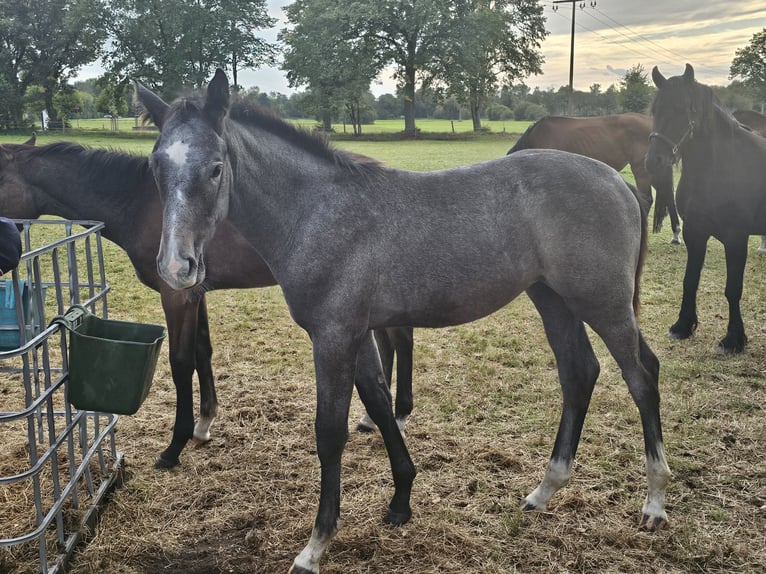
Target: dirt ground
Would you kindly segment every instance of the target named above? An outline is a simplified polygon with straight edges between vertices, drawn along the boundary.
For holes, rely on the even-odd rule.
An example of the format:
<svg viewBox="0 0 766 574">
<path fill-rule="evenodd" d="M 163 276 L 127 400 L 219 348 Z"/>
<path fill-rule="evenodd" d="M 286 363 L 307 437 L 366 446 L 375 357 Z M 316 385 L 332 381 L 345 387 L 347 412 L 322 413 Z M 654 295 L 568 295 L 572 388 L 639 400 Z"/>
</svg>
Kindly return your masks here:
<svg viewBox="0 0 766 574">
<path fill-rule="evenodd" d="M 766 330 L 763 281 L 766 261 L 754 257 L 745 280 L 748 289 L 742 305 L 751 341 L 745 355 L 722 358 L 713 349 L 725 328 L 725 301 L 715 272 L 700 293 L 700 329 L 690 341 L 670 341 L 665 334 L 677 311 L 677 292 L 685 258 L 683 250 L 654 239 L 644 284 L 643 331 L 662 362 L 661 389 L 666 449 L 673 476 L 668 492 L 669 527 L 654 534 L 637 529 L 646 488 L 640 420 L 618 370 L 596 337 L 593 341 L 602 366 L 570 484 L 554 497 L 548 512 L 520 512 L 518 503 L 541 479 L 559 423 L 560 397 L 553 359 L 534 308 L 523 297 L 492 317 L 459 328 L 415 332 L 415 410 L 408 427 L 407 442 L 418 471 L 412 496 L 413 520 L 395 529 L 381 523 L 393 484 L 380 435 L 352 432 L 362 408 L 355 397 L 344 459 L 340 531 L 323 561 L 322 574 L 403 573 L 499 573 L 766 572 Z M 77 553 L 70 568 L 74 574 L 266 574 L 285 573 L 308 539 L 318 502 L 319 472 L 313 429 L 315 399 L 309 339 L 291 320 L 278 288 L 210 294 L 210 312 L 221 413 L 209 444 L 184 450 L 181 466 L 169 472 L 153 469 L 154 460 L 171 438 L 175 396 L 164 349 L 149 398 L 136 415 L 119 420 L 117 442 L 127 461 L 125 485 L 115 491 L 87 545 Z M 133 293 L 116 290 L 111 303 L 112 317 L 163 322 L 158 298 L 147 291 L 138 307 Z M 2 567 L 12 574 L 34 573 L 34 554 L 20 551 Z"/>
</svg>

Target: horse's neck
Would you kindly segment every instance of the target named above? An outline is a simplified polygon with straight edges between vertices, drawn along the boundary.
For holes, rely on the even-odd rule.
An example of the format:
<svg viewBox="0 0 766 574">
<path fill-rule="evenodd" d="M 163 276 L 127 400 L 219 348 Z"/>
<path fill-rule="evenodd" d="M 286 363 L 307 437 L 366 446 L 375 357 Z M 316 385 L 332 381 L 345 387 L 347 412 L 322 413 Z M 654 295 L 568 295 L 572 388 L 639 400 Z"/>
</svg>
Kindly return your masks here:
<svg viewBox="0 0 766 574">
<path fill-rule="evenodd" d="M 317 157 L 306 151 L 287 144 L 274 135 L 258 133 L 254 136 L 246 134 L 232 135 L 229 145 L 229 154 L 234 178 L 230 200 L 228 218 L 260 253 L 268 263 L 281 258 L 299 227 L 329 203 L 336 204 L 341 200 L 344 176 L 339 167 Z"/>
<path fill-rule="evenodd" d="M 121 194 L 111 189 L 109 193 L 104 192 L 104 181 L 100 181 L 96 177 L 83 175 L 89 171 L 83 168 L 84 155 L 80 154 L 73 154 L 58 159 L 44 158 L 32 163 L 28 177 L 35 185 L 39 191 L 35 200 L 41 214 L 55 215 L 66 219 L 100 221 L 105 223 L 104 236 L 122 246 L 137 234 L 135 228 L 141 224 L 135 216 L 141 202 L 146 200 L 138 186 L 134 189 L 128 189 L 128 182 L 136 180 L 135 175 L 110 173 L 110 177 L 115 181 L 124 181 L 125 188 Z"/>
</svg>

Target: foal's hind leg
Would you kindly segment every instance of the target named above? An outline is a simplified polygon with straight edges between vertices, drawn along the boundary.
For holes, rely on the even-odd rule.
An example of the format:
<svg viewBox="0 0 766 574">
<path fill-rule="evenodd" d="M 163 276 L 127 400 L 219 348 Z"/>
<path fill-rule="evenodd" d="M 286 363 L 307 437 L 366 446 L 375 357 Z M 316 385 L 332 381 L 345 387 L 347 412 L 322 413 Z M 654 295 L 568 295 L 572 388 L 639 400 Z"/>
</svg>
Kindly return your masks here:
<svg viewBox="0 0 766 574">
<path fill-rule="evenodd" d="M 644 436 L 648 490 L 642 511 L 641 527 L 652 530 L 662 527 L 667 521 L 665 506 L 665 491 L 671 475 L 664 453 L 659 405 L 660 397 L 658 385 L 659 361 L 644 340 L 632 315 L 621 319 L 620 314 L 606 311 L 597 320 L 588 322 L 602 338 L 621 369 L 623 377 L 640 412 Z"/>
<path fill-rule="evenodd" d="M 396 359 L 396 390 L 395 413 L 397 425 L 404 437 L 408 418 L 413 408 L 413 400 L 412 381 L 414 338 L 412 327 L 394 327 L 374 331 L 376 341 L 389 389 L 392 387 L 394 358 Z M 360 419 L 356 429 L 361 432 L 371 432 L 377 427 L 368 413 Z"/>
<path fill-rule="evenodd" d="M 387 329 L 377 329 L 373 331 L 375 344 L 376 344 L 382 365 L 383 370 L 389 391 L 389 398 L 393 377 L 393 367 L 395 355 L 395 347 L 393 339 L 390 337 Z M 376 430 L 377 426 L 373 420 L 369 413 L 365 412 L 357 424 L 357 431 L 362 432 L 372 432 Z"/>
<path fill-rule="evenodd" d="M 590 400 L 600 368 L 582 322 L 573 315 L 560 296 L 546 285 L 538 283 L 528 289 L 527 293 L 535 305 L 542 318 L 547 337 L 555 356 L 563 395 L 563 409 L 558 431 L 552 454 L 542 482 L 523 502 L 524 508 L 545 510 L 551 497 L 568 482 Z"/>
<path fill-rule="evenodd" d="M 194 428 L 193 436 L 198 441 L 203 443 L 210 440 L 210 428 L 217 416 L 218 406 L 212 367 L 212 347 L 210 335 L 206 300 L 204 294 L 199 303 L 198 312 L 197 330 L 195 356 L 196 357 L 195 366 L 199 380 L 200 392 L 200 418 Z"/>
</svg>

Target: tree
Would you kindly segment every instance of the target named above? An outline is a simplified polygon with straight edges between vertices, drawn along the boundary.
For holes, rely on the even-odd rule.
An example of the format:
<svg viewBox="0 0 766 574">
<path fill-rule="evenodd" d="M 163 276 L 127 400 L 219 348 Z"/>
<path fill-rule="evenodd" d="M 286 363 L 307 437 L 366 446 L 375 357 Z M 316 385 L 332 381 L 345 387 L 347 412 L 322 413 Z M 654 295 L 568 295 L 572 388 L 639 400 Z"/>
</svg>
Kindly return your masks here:
<svg viewBox="0 0 766 574">
<path fill-rule="evenodd" d="M 286 71 L 290 86 L 309 85 L 314 104 L 320 112 L 323 129 L 330 131 L 333 118 L 343 106 L 353 123 L 355 135 L 361 134 L 361 120 L 366 94 L 373 79 L 378 74 L 378 67 L 375 61 L 375 46 L 372 41 L 355 33 L 355 26 L 345 0 L 297 0 L 286 8 L 287 19 L 291 26 L 280 33 L 280 38 L 286 45 L 283 67 Z"/>
<path fill-rule="evenodd" d="M 631 112 L 645 113 L 651 102 L 653 91 L 648 82 L 648 73 L 644 71 L 643 66 L 639 63 L 628 70 L 621 81 L 621 98 L 624 111 Z"/>
<path fill-rule="evenodd" d="M 5 94 L 11 101 L 7 112 L 13 122 L 20 122 L 23 111 L 23 98 L 29 87 L 34 84 L 42 86 L 44 107 L 51 118 L 57 117 L 53 102 L 55 93 L 75 74 L 80 67 L 95 60 L 101 51 L 106 35 L 102 19 L 105 10 L 103 0 L 39 0 L 35 2 L 0 2 L 0 75 Z"/>
<path fill-rule="evenodd" d="M 404 106 L 405 132 L 415 133 L 416 85 L 418 74 L 430 69 L 451 37 L 455 24 L 457 0 L 357 0 L 347 5 L 354 31 L 374 45 L 377 68 L 381 69 L 391 63 L 395 65 L 395 77 L 399 82 L 402 91 Z"/>
<path fill-rule="evenodd" d="M 121 84 L 110 81 L 106 77 L 101 80 L 102 89 L 96 100 L 96 108 L 98 112 L 108 115 L 111 119 L 111 130 L 116 132 L 118 128 L 117 121 L 118 116 L 127 114 L 128 107 L 125 95 L 129 85 L 127 82 Z"/>
<path fill-rule="evenodd" d="M 748 46 L 735 50 L 735 56 L 730 68 L 730 78 L 742 77 L 744 83 L 751 91 L 756 100 L 762 103 L 766 102 L 766 27 L 761 32 L 754 34 Z"/>
<path fill-rule="evenodd" d="M 110 24 L 113 48 L 103 62 L 109 73 L 121 81 L 139 79 L 168 98 L 176 97 L 184 87 L 202 88 L 216 67 L 234 69 L 234 79 L 240 66 L 254 67 L 273 60 L 273 47 L 254 36 L 257 29 L 273 25 L 273 20 L 267 14 L 264 0 L 111 0 L 112 18 Z"/>
<path fill-rule="evenodd" d="M 480 113 L 488 101 L 496 94 L 501 83 L 510 84 L 533 73 L 541 73 L 542 56 L 540 52 L 541 42 L 547 35 L 542 5 L 536 0 L 461 0 L 455 2 L 456 14 L 451 34 L 429 72 L 432 79 L 446 86 L 446 91 L 470 109 L 474 130 L 481 130 Z"/>
</svg>

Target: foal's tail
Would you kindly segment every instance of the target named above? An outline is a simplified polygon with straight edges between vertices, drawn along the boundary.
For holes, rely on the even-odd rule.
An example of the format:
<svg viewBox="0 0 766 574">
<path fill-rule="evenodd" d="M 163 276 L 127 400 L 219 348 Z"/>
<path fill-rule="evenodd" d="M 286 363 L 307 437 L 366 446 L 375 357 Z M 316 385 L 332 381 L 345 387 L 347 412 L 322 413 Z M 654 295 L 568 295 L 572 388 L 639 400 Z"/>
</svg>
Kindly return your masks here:
<svg viewBox="0 0 766 574">
<path fill-rule="evenodd" d="M 648 213 L 649 207 L 635 186 L 626 182 L 636 198 L 639 204 L 641 217 L 641 236 L 640 249 L 634 281 L 634 286 L 633 307 L 635 315 L 638 316 L 640 311 L 640 286 L 642 274 L 648 250 Z"/>
</svg>

